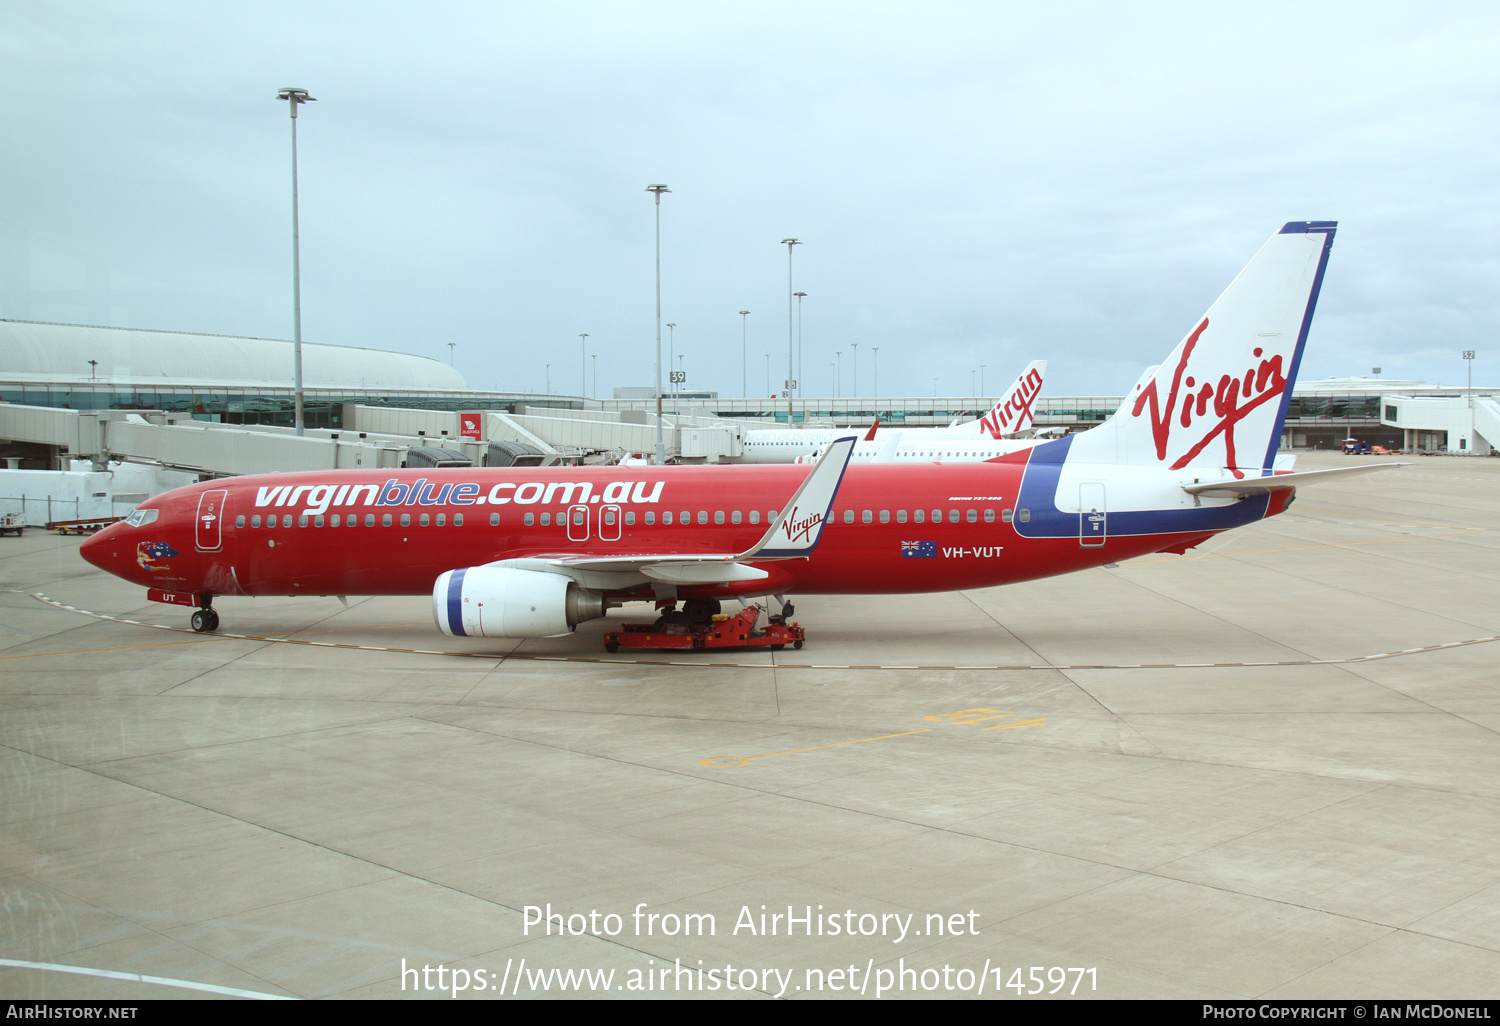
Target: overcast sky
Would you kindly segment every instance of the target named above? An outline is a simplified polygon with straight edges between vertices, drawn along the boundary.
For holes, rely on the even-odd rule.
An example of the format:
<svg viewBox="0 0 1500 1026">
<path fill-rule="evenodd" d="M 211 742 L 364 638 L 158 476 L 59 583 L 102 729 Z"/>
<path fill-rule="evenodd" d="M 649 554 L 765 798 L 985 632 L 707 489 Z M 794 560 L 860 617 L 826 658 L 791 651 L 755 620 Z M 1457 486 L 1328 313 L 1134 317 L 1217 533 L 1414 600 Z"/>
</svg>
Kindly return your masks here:
<svg viewBox="0 0 1500 1026">
<path fill-rule="evenodd" d="M 650 382 L 654 334 L 653 211 L 647 183 L 670 185 L 661 207 L 663 302 L 692 385 L 741 394 L 741 309 L 748 309 L 749 393 L 781 386 L 787 353 L 787 236 L 796 236 L 795 284 L 803 300 L 804 392 L 828 395 L 838 349 L 847 393 L 857 343 L 860 391 L 885 395 L 967 395 L 980 364 L 993 393 L 1033 357 L 1050 360 L 1047 393 L 1119 395 L 1172 348 L 1267 237 L 1288 219 L 1341 221 L 1302 377 L 1369 374 L 1462 384 L 1461 349 L 1477 349 L 1476 381 L 1492 383 L 1500 305 L 1500 4 L 764 3 L 153 3 L 0 1 L 0 317 L 291 337 L 290 123 L 278 87 L 305 86 L 318 99 L 299 114 L 304 339 L 450 357 L 474 388 L 537 389 L 580 390 L 580 331 L 598 360 L 598 391 Z"/>
</svg>

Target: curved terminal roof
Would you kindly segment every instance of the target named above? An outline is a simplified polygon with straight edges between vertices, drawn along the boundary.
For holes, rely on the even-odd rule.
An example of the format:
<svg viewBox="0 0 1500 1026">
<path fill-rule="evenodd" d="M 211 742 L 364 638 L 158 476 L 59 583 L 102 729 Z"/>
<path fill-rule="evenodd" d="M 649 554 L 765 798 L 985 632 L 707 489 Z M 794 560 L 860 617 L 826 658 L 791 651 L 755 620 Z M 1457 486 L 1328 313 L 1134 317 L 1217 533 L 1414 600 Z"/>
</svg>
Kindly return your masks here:
<svg viewBox="0 0 1500 1026">
<path fill-rule="evenodd" d="M 29 383 L 75 383 L 95 381 L 229 387 L 292 386 L 294 343 L 284 340 L 22 321 L 0 319 L 0 379 Z M 304 387 L 308 389 L 379 389 L 431 391 L 467 390 L 467 382 L 454 368 L 429 358 L 381 350 L 303 342 L 302 347 Z"/>
</svg>

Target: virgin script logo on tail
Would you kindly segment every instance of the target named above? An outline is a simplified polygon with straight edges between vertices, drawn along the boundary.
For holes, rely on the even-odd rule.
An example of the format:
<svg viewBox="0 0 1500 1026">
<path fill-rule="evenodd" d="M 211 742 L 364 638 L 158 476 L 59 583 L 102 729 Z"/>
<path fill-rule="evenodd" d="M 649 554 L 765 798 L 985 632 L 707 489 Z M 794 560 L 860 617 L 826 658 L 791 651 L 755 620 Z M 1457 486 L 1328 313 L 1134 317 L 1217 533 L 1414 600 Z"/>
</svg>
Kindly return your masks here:
<svg viewBox="0 0 1500 1026">
<path fill-rule="evenodd" d="M 784 529 L 789 543 L 810 540 L 811 531 L 823 522 L 823 516 L 820 512 L 803 519 L 798 519 L 799 507 L 794 507 L 791 513 L 786 519 Z"/>
<path fill-rule="evenodd" d="M 1042 375 L 1034 367 L 1027 375 L 1017 382 L 1010 393 L 980 421 L 982 431 L 994 439 L 1000 439 L 1005 432 L 1019 430 L 1032 415 L 1032 407 L 1042 388 Z"/>
<path fill-rule="evenodd" d="M 1262 360 L 1263 349 L 1256 347 L 1242 374 L 1221 373 L 1216 383 L 1205 379 L 1200 385 L 1192 374 L 1187 374 L 1195 347 L 1209 323 L 1206 317 L 1185 341 L 1180 359 L 1172 372 L 1171 387 L 1163 406 L 1158 387 L 1163 375 L 1159 374 L 1138 394 L 1131 415 L 1138 418 L 1149 402 L 1152 433 L 1158 461 L 1166 461 L 1169 448 L 1182 450 L 1169 467 L 1174 470 L 1183 468 L 1212 441 L 1222 435 L 1226 451 L 1225 464 L 1236 478 L 1243 478 L 1236 455 L 1234 427 L 1258 407 L 1284 393 L 1287 383 L 1283 373 L 1281 353 Z"/>
</svg>

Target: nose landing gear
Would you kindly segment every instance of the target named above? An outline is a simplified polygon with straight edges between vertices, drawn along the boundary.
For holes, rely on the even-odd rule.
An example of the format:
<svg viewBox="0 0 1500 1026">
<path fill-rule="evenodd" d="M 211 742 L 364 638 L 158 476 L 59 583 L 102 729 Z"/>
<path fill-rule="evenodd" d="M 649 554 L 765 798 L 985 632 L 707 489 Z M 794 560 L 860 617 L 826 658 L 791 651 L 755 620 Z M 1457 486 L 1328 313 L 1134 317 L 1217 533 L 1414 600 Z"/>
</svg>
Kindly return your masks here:
<svg viewBox="0 0 1500 1026">
<path fill-rule="evenodd" d="M 220 622 L 219 615 L 211 606 L 204 606 L 193 613 L 190 619 L 190 625 L 195 632 L 204 633 L 217 631 Z"/>
</svg>

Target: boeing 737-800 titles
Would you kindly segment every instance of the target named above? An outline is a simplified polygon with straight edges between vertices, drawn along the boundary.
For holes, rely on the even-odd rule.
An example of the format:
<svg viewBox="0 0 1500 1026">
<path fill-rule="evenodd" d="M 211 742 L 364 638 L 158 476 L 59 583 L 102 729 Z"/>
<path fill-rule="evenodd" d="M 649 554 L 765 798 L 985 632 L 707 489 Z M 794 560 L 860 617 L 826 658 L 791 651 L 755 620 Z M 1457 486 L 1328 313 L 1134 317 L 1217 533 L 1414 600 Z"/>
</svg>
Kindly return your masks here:
<svg viewBox="0 0 1500 1026">
<path fill-rule="evenodd" d="M 1273 461 L 1337 225 L 1317 221 L 1289 223 L 1268 241 L 1154 373 L 1147 373 L 1115 415 L 1099 427 L 984 462 L 946 465 L 898 462 L 851 465 L 853 437 L 829 446 L 817 466 L 597 467 L 301 472 L 215 480 L 162 494 L 83 544 L 82 553 L 94 565 L 150 589 L 150 598 L 195 606 L 194 627 L 214 630 L 218 596 L 430 594 L 438 628 L 452 635 L 527 637 L 558 635 L 626 600 L 683 601 L 688 615 L 706 617 L 722 599 L 812 593 L 921 593 L 985 587 L 1061 574 L 1158 551 L 1182 552 L 1216 533 L 1278 514 L 1300 484 L 1369 468 L 1277 475 Z"/>
</svg>

